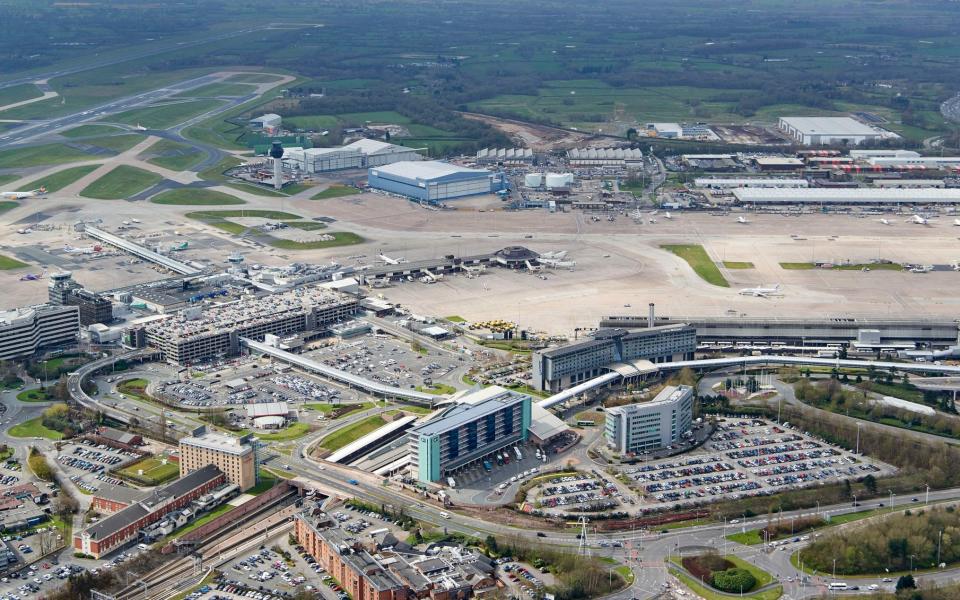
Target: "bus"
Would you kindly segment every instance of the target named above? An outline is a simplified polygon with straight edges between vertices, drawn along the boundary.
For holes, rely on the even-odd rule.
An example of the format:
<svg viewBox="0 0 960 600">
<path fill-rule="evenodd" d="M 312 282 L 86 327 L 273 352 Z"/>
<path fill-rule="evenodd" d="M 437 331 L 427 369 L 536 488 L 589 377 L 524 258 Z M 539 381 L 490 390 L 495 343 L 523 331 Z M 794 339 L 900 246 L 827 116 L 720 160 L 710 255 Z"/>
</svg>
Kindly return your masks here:
<svg viewBox="0 0 960 600">
<path fill-rule="evenodd" d="M 591 427 L 596 425 L 596 422 L 591 420 L 577 420 L 576 425 L 580 427 Z"/>
<path fill-rule="evenodd" d="M 831 591 L 836 591 L 849 589 L 847 583 L 843 582 L 831 582 L 827 588 Z"/>
</svg>

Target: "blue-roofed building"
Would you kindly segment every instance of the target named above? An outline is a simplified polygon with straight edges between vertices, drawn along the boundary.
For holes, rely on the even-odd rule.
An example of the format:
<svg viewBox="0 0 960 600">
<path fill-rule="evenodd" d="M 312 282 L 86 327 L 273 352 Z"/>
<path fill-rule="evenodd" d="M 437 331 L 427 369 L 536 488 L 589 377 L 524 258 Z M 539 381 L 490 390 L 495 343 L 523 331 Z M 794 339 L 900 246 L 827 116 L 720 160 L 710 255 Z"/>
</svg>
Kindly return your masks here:
<svg viewBox="0 0 960 600">
<path fill-rule="evenodd" d="M 467 468 L 490 457 L 495 453 L 515 444 L 521 444 L 528 439 L 528 430 L 531 424 L 531 396 L 494 386 L 463 397 L 458 404 L 454 405 L 414 428 L 408 433 L 412 471 L 417 479 L 424 483 L 438 482 L 454 474 L 460 469 Z"/>
<path fill-rule="evenodd" d="M 505 187 L 503 175 L 483 169 L 472 169 L 438 161 L 403 161 L 368 169 L 368 187 L 426 202 L 436 203 L 451 199 L 475 195 L 494 193 Z"/>
</svg>

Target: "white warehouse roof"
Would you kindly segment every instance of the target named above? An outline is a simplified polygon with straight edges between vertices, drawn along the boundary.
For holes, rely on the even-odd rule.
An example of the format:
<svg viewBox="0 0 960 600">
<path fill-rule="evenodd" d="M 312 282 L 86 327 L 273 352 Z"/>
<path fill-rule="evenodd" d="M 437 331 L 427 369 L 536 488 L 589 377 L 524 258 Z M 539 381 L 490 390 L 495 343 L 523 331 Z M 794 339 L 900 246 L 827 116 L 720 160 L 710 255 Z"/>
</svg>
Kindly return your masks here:
<svg viewBox="0 0 960 600">
<path fill-rule="evenodd" d="M 272 416 L 278 416 L 285 417 L 290 411 L 286 402 L 272 402 L 270 403 L 260 403 L 247 405 L 247 414 L 248 418 L 256 418 Z"/>
<path fill-rule="evenodd" d="M 359 151 L 366 155 L 379 154 L 383 154 L 399 152 L 413 152 L 415 149 L 370 139 L 363 138 L 342 147 L 341 150 L 348 150 Z"/>
<path fill-rule="evenodd" d="M 377 167 L 374 170 L 380 173 L 411 179 L 434 179 L 457 174 L 471 173 L 479 175 L 490 175 L 490 172 L 484 169 L 472 169 L 440 161 L 402 161 Z"/>
<path fill-rule="evenodd" d="M 935 204 L 939 203 L 952 204 L 960 203 L 960 189 L 947 189 L 927 188 L 923 189 L 873 188 L 840 189 L 820 188 L 774 189 L 740 188 L 732 191 L 739 202 L 747 204 L 780 203 L 784 204 L 797 203 L 868 204 L 888 203 L 925 204 Z"/>
<path fill-rule="evenodd" d="M 805 135 L 818 135 L 839 136 L 848 135 L 853 136 L 862 135 L 869 136 L 879 134 L 877 130 L 850 117 L 780 117 L 783 123 L 797 130 Z"/>
</svg>

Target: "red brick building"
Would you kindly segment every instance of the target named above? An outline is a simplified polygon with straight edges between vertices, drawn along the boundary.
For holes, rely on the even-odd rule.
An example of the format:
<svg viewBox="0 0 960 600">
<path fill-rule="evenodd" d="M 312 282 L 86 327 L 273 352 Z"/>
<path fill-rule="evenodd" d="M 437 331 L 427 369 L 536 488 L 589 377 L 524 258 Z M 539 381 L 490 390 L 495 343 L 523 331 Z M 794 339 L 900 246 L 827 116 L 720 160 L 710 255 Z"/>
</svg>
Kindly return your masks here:
<svg viewBox="0 0 960 600">
<path fill-rule="evenodd" d="M 88 527 L 74 535 L 74 550 L 100 558 L 136 539 L 140 530 L 147 526 L 160 520 L 166 515 L 189 506 L 192 501 L 226 483 L 226 476 L 214 465 L 207 465 L 148 495 L 143 499 Z"/>
<path fill-rule="evenodd" d="M 299 544 L 333 577 L 354 600 L 406 600 L 414 598 L 405 585 L 366 551 L 344 538 L 342 530 L 331 527 L 331 522 L 324 516 L 317 517 L 307 514 L 299 514 L 295 521 L 295 534 Z"/>
</svg>

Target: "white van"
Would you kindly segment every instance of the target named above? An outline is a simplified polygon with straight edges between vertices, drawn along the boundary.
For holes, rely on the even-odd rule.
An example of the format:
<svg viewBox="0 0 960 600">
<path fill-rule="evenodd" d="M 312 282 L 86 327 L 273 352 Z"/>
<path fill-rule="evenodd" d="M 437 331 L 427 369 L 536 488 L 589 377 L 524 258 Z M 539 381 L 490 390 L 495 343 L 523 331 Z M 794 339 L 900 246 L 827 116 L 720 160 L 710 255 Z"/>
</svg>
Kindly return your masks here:
<svg viewBox="0 0 960 600">
<path fill-rule="evenodd" d="M 450 517 L 449 513 L 445 512 L 439 512 L 440 516 L 445 519 L 450 519 Z"/>
<path fill-rule="evenodd" d="M 831 582 L 827 588 L 832 591 L 839 590 L 846 590 L 848 587 L 847 583 L 843 582 Z"/>
</svg>

